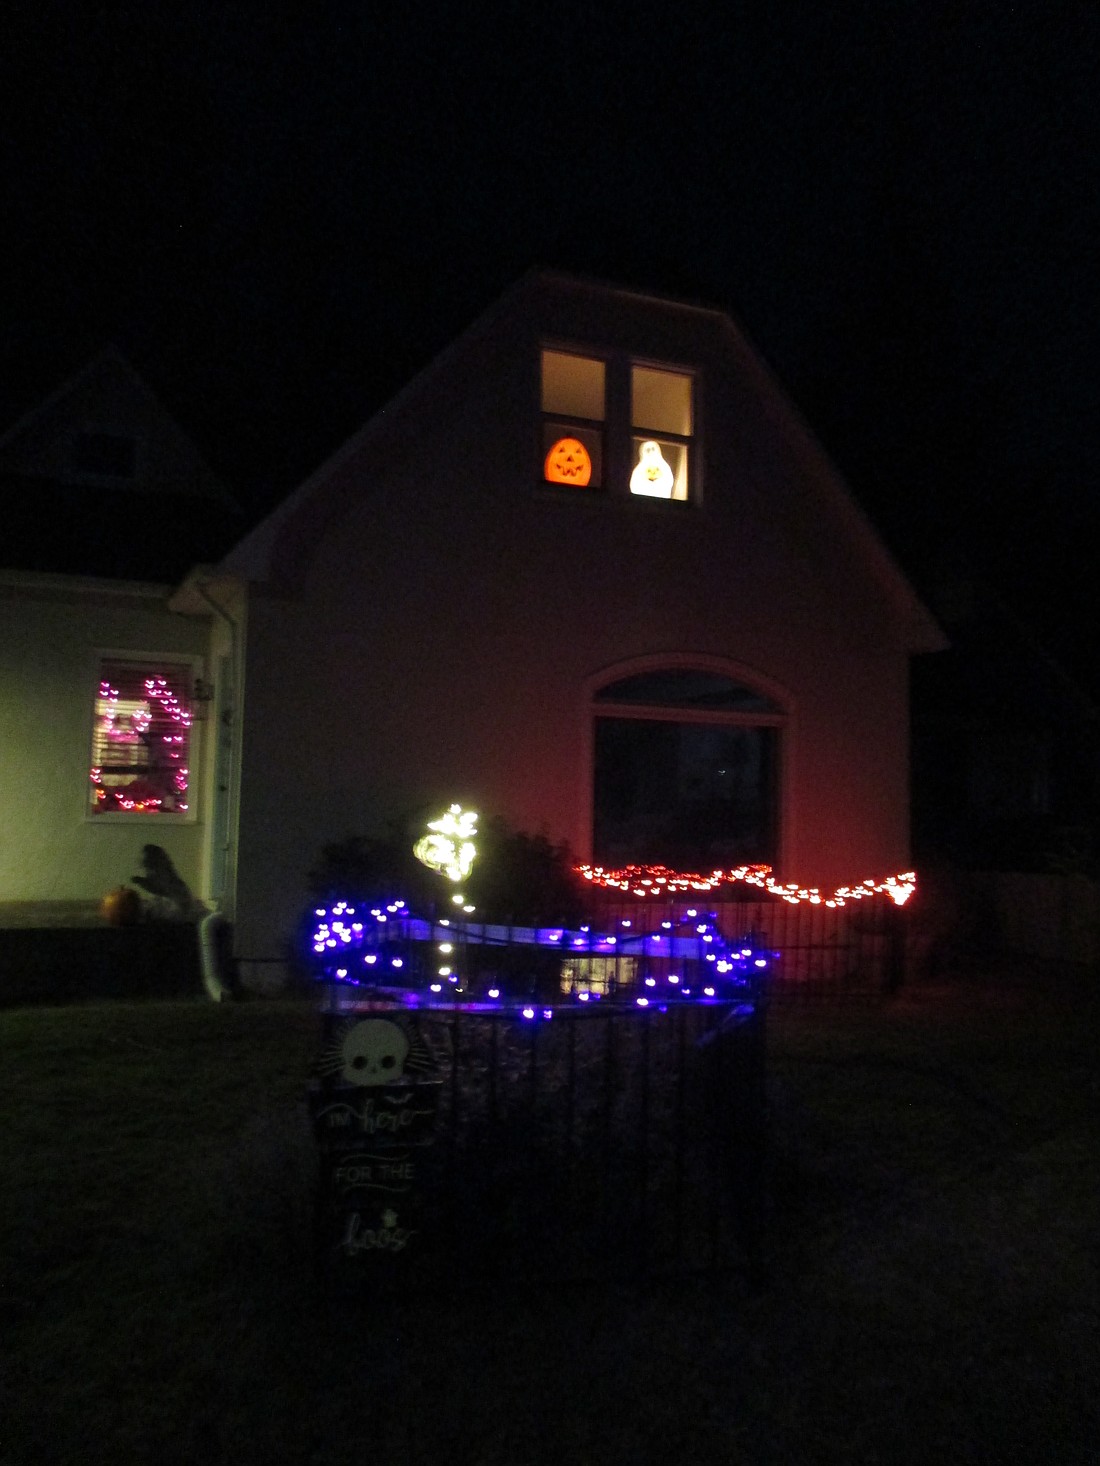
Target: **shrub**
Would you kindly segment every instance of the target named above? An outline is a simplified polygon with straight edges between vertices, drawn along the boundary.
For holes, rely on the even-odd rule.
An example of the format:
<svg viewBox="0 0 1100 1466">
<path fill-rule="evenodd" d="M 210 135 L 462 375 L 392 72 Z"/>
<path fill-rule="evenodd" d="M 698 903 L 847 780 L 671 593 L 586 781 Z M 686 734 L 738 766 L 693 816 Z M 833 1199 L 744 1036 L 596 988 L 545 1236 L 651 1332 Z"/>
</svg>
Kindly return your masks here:
<svg viewBox="0 0 1100 1466">
<path fill-rule="evenodd" d="M 486 821 L 477 836 L 478 856 L 462 889 L 476 909 L 479 922 L 531 926 L 574 925 L 583 918 L 582 890 L 566 843 L 554 844 L 547 836 L 516 831 L 504 820 L 495 816 Z M 386 902 L 401 898 L 415 911 L 426 914 L 448 900 L 454 889 L 444 878 L 423 866 L 412 853 L 413 842 L 404 823 L 393 826 L 384 837 L 352 836 L 325 845 L 307 880 L 311 896 L 331 901 L 352 898 Z"/>
</svg>

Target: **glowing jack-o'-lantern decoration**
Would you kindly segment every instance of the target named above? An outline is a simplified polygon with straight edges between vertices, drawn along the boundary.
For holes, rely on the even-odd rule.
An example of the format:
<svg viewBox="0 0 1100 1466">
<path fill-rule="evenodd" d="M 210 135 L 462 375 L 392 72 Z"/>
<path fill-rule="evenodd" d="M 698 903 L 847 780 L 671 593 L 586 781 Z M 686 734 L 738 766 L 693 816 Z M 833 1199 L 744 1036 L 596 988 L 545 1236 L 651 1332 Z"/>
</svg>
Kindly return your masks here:
<svg viewBox="0 0 1100 1466">
<path fill-rule="evenodd" d="M 563 437 L 554 443 L 547 454 L 544 465 L 544 478 L 549 482 L 581 486 L 586 486 L 590 483 L 592 467 L 590 456 L 583 443 L 572 437 Z"/>
<path fill-rule="evenodd" d="M 638 462 L 631 473 L 630 490 L 632 494 L 666 498 L 672 498 L 674 482 L 672 469 L 664 458 L 659 444 L 652 440 L 646 440 L 640 445 Z"/>
</svg>

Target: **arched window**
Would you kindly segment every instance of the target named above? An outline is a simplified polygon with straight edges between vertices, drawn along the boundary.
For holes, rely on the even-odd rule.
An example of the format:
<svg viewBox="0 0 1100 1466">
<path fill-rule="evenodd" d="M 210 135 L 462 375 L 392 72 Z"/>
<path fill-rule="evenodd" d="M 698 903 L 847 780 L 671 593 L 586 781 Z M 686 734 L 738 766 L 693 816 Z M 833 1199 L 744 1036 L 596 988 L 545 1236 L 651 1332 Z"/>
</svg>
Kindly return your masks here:
<svg viewBox="0 0 1100 1466">
<path fill-rule="evenodd" d="M 626 675 L 597 688 L 594 697 L 593 855 L 604 866 L 618 867 L 632 862 L 662 864 L 678 869 L 732 868 L 745 863 L 775 862 L 777 856 L 780 738 L 785 712 L 773 697 L 721 671 L 703 667 L 663 666 Z"/>
</svg>

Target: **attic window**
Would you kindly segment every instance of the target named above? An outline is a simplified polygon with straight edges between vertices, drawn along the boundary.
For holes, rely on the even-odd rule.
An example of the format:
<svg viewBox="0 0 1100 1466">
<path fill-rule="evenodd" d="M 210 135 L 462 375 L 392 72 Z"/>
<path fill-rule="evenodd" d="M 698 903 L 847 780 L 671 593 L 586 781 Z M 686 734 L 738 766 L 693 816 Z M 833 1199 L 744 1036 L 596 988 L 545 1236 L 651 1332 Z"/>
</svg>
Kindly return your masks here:
<svg viewBox="0 0 1100 1466">
<path fill-rule="evenodd" d="M 645 364 L 615 354 L 605 358 L 545 347 L 541 352 L 542 476 L 544 483 L 579 489 L 605 489 L 614 494 L 685 502 L 696 493 L 693 453 L 695 380 L 691 373 L 665 366 Z"/>
<path fill-rule="evenodd" d="M 121 433 L 89 430 L 78 433 L 73 442 L 73 467 L 80 475 L 121 480 L 131 480 L 136 476 L 137 462 L 137 444 L 133 436 Z"/>
</svg>

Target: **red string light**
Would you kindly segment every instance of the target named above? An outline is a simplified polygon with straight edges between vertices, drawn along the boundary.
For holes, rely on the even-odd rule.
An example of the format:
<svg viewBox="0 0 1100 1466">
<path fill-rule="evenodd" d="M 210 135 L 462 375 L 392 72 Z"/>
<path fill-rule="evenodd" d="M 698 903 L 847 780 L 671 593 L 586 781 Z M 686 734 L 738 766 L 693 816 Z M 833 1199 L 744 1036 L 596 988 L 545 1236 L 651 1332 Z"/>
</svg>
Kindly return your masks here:
<svg viewBox="0 0 1100 1466">
<path fill-rule="evenodd" d="M 801 886 L 796 882 L 778 882 L 772 875 L 772 867 L 765 864 L 746 865 L 730 870 L 716 869 L 706 874 L 677 872 L 660 865 L 629 865 L 612 871 L 590 863 L 574 867 L 585 880 L 605 889 L 617 889 L 640 898 L 712 892 L 724 885 L 742 884 L 759 888 L 792 904 L 807 902 L 832 908 L 877 895 L 887 895 L 899 906 L 903 906 L 916 889 L 916 875 L 912 871 L 840 886 L 828 896 L 816 887 Z"/>
</svg>

